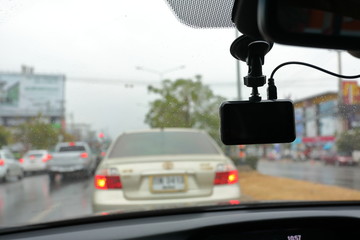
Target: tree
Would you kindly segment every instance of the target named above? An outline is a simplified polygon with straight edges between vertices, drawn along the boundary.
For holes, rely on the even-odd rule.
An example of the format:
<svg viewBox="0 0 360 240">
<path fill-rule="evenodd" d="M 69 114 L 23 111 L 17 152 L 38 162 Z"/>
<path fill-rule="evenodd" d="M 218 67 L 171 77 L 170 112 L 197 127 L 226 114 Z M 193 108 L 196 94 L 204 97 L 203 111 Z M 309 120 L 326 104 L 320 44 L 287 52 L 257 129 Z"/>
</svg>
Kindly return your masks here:
<svg viewBox="0 0 360 240">
<path fill-rule="evenodd" d="M 4 147 L 2 146 L 6 146 L 11 143 L 12 143 L 12 133 L 6 128 L 4 126 L 0 126 L 0 148 Z"/>
<path fill-rule="evenodd" d="M 157 99 L 150 103 L 150 109 L 146 116 L 145 122 L 154 128 L 178 127 L 202 129 L 206 131 L 219 142 L 219 106 L 225 99 L 222 97 L 214 94 L 208 86 L 202 84 L 201 80 L 201 76 L 196 76 L 196 80 L 194 81 L 190 79 L 179 79 L 175 81 L 165 80 L 162 82 L 162 86 L 158 88 L 151 86 L 148 87 L 149 92 L 160 95 L 160 99 Z"/>
<path fill-rule="evenodd" d="M 349 153 L 355 150 L 360 150 L 360 128 L 355 128 L 342 133 L 337 139 L 336 143 L 338 151 L 342 152 L 346 152 Z"/>
<path fill-rule="evenodd" d="M 60 129 L 59 132 L 60 137 L 62 142 L 73 142 L 77 140 L 75 136 L 69 133 L 62 129 Z"/>
<path fill-rule="evenodd" d="M 58 139 L 58 131 L 51 126 L 53 125 L 43 122 L 40 115 L 39 117 L 34 118 L 30 121 L 26 123 L 22 124 L 17 127 L 17 132 L 15 135 L 16 140 L 23 143 L 25 146 L 26 150 L 33 149 L 49 149 L 57 143 Z"/>
</svg>

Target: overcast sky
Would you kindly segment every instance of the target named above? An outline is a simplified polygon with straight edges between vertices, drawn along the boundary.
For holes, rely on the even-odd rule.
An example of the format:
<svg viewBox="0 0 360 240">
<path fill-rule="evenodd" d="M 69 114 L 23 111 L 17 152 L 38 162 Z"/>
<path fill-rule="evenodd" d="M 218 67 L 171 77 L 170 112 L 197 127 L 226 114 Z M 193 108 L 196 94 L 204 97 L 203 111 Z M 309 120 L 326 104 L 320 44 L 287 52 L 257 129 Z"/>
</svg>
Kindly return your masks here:
<svg viewBox="0 0 360 240">
<path fill-rule="evenodd" d="M 165 78 L 173 79 L 180 78 L 191 78 L 200 73 L 203 77 L 203 82 L 210 85 L 215 92 L 231 100 L 236 97 L 235 61 L 229 53 L 229 48 L 235 37 L 235 29 L 194 29 L 180 23 L 163 0 L 33 0 L 0 0 L 0 71 L 19 71 L 22 64 L 33 66 L 36 73 L 58 73 L 67 75 L 66 90 L 66 108 L 68 119 L 72 113 L 75 123 L 90 123 L 95 131 L 104 130 L 114 137 L 123 131 L 148 127 L 143 123 L 149 102 L 157 96 L 147 94 L 147 84 L 155 84 L 161 80 L 158 74 L 137 70 L 135 66 L 162 72 L 185 64 L 185 68 L 164 75 Z M 337 79 L 301 66 L 287 66 L 277 72 L 276 77 L 279 99 L 289 95 L 296 99 L 327 91 L 337 90 Z M 310 62 L 337 72 L 337 53 L 333 51 L 275 45 L 265 59 L 264 74 L 269 76 L 273 68 L 283 62 L 293 60 Z M 359 74 L 359 60 L 343 52 L 343 74 Z M 247 98 L 251 90 L 243 88 L 243 99 Z M 245 63 L 241 63 L 242 76 L 248 71 Z M 124 83 L 133 84 L 133 88 L 126 88 Z"/>
</svg>

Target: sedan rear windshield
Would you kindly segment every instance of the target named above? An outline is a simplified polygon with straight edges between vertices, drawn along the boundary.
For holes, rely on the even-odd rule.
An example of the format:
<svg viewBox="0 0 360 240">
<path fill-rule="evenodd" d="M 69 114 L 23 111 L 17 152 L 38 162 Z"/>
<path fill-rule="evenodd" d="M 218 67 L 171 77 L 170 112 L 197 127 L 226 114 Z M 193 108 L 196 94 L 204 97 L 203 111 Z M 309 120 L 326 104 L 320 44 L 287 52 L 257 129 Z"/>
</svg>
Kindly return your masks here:
<svg viewBox="0 0 360 240">
<path fill-rule="evenodd" d="M 215 147 L 208 136 L 202 133 L 188 132 L 151 132 L 147 133 L 136 133 L 124 135 L 118 138 L 108 158 L 139 156 L 166 155 L 177 155 L 200 154 L 219 154 L 219 151 Z"/>
<path fill-rule="evenodd" d="M 63 146 L 65 147 L 60 147 L 59 152 L 63 152 L 78 151 L 85 151 L 85 147 L 83 146 Z"/>
<path fill-rule="evenodd" d="M 40 153 L 29 153 L 25 155 L 27 156 L 26 157 L 32 156 L 37 157 L 41 157 L 44 155 Z"/>
</svg>

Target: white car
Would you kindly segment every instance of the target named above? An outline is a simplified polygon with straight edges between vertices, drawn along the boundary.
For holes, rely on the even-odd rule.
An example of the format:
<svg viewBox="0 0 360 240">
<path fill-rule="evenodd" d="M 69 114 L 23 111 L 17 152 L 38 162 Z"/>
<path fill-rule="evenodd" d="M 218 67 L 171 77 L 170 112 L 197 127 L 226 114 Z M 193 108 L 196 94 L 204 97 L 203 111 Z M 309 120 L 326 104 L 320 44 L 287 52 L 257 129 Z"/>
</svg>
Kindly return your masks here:
<svg viewBox="0 0 360 240">
<path fill-rule="evenodd" d="M 92 177 L 94 172 L 96 168 L 96 160 L 92 153 L 91 149 L 86 142 L 65 142 L 56 144 L 55 150 L 52 155 L 52 158 L 47 167 L 50 181 L 54 181 L 57 174 L 64 176 L 80 173 L 85 176 Z"/>
<path fill-rule="evenodd" d="M 22 157 L 24 158 L 19 159 L 20 164 L 21 163 L 25 173 L 37 172 L 42 171 L 46 171 L 47 167 L 47 163 L 52 157 L 48 150 L 30 150 Z"/>
<path fill-rule="evenodd" d="M 238 172 L 232 161 L 226 157 L 219 147 L 211 137 L 202 131 L 190 129 L 157 129 L 153 130 L 124 133 L 119 136 L 109 149 L 106 157 L 99 165 L 94 179 L 93 206 L 93 212 L 99 212 L 113 210 L 125 211 L 136 210 L 147 210 L 174 207 L 222 204 L 238 204 L 241 196 L 240 187 L 238 180 Z"/>
<path fill-rule="evenodd" d="M 21 165 L 18 160 L 14 158 L 13 154 L 10 151 L 2 149 L 1 151 L 0 149 L 0 179 L 3 181 L 7 181 L 12 178 L 22 179 L 24 175 L 24 172 Z"/>
</svg>

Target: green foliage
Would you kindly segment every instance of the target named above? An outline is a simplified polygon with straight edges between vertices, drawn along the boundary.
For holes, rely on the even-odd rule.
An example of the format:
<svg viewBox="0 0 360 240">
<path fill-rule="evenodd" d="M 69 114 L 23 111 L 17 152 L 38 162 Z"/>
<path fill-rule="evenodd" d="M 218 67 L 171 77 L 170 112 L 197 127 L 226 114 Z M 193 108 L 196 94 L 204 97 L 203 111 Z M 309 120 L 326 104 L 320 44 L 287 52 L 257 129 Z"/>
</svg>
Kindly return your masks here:
<svg viewBox="0 0 360 240">
<path fill-rule="evenodd" d="M 64 142 L 73 142 L 77 140 L 75 136 L 71 134 L 70 134 L 65 131 L 61 129 L 60 128 L 60 133 L 59 133 L 61 137 L 61 141 Z"/>
<path fill-rule="evenodd" d="M 258 169 L 257 168 L 257 166 L 259 159 L 259 157 L 251 155 L 247 156 L 246 155 L 245 159 L 242 159 L 238 157 L 231 157 L 232 160 L 236 166 L 245 166 L 243 165 L 249 166 L 254 170 Z"/>
<path fill-rule="evenodd" d="M 259 160 L 259 157 L 255 156 L 247 156 L 245 159 L 245 163 L 250 166 L 253 170 L 256 170 L 257 169 L 257 165 Z"/>
<path fill-rule="evenodd" d="M 6 128 L 4 126 L 0 126 L 0 148 L 9 144 L 12 143 L 12 135 L 10 131 Z"/>
<path fill-rule="evenodd" d="M 151 86 L 148 87 L 149 92 L 160 95 L 160 99 L 155 100 L 150 103 L 150 109 L 146 116 L 145 122 L 154 128 L 180 127 L 189 128 L 196 128 L 205 130 L 219 142 L 219 115 L 218 113 L 220 104 L 225 100 L 223 97 L 215 95 L 209 87 L 201 83 L 201 76 L 196 76 L 196 81 L 189 79 L 179 79 L 175 81 L 165 80 L 162 82 L 162 86 L 158 88 Z"/>
<path fill-rule="evenodd" d="M 17 127 L 17 132 L 15 135 L 15 139 L 20 142 L 21 142 L 25 145 L 27 149 L 48 149 L 57 143 L 58 139 L 58 131 L 51 126 L 53 125 L 43 122 L 40 117 L 36 117 L 29 122 L 22 124 Z"/>
<path fill-rule="evenodd" d="M 357 129 L 352 129 L 347 131 L 343 133 L 338 137 L 336 142 L 337 148 L 339 152 L 345 152 L 349 153 L 355 150 L 360 150 L 360 128 L 355 128 Z"/>
</svg>

